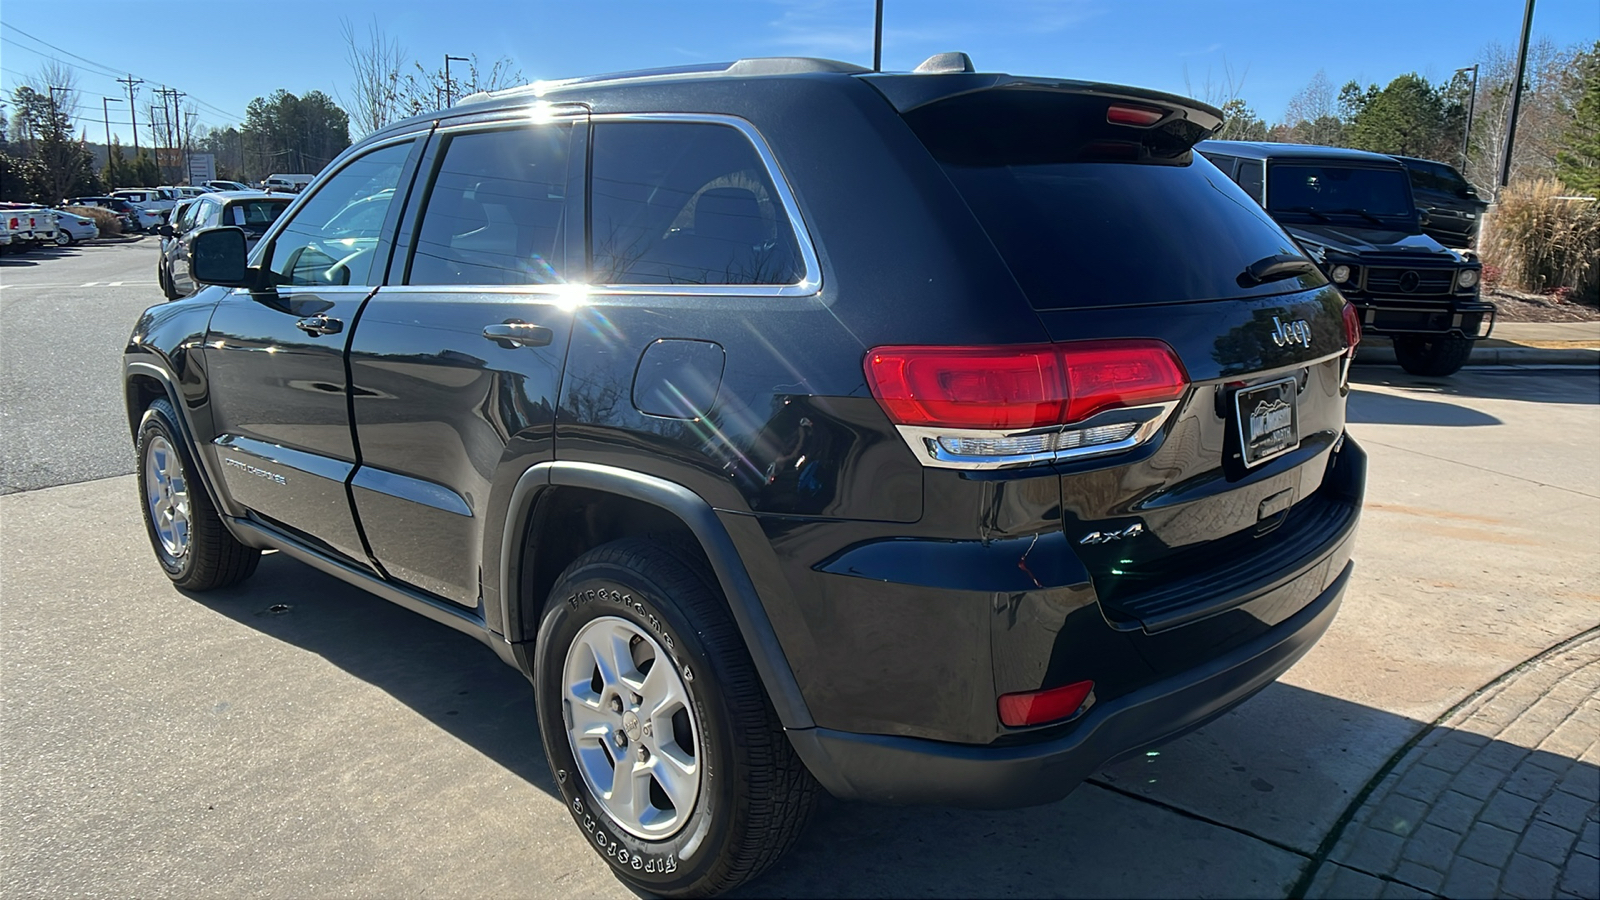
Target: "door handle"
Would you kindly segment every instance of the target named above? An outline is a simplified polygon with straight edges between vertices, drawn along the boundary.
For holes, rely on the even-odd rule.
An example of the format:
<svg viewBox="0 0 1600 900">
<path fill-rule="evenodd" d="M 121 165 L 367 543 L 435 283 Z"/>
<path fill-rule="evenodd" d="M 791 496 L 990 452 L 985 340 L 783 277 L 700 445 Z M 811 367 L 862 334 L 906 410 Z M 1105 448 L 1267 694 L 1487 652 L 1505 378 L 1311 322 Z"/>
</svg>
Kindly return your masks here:
<svg viewBox="0 0 1600 900">
<path fill-rule="evenodd" d="M 550 328 L 520 321 L 509 321 L 502 324 L 492 324 L 484 327 L 483 336 L 509 349 L 521 347 L 537 347 L 551 345 L 554 335 Z"/>
<path fill-rule="evenodd" d="M 322 314 L 319 314 L 299 319 L 296 323 L 296 327 L 313 336 L 335 334 L 342 331 L 342 321 Z"/>
</svg>

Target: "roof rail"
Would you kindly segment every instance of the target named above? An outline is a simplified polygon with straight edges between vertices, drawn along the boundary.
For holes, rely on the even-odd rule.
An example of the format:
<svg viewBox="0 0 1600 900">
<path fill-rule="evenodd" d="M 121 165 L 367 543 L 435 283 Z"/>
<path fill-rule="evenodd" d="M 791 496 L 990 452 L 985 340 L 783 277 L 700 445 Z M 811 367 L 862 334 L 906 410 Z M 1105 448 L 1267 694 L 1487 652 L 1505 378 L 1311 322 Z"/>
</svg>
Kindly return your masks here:
<svg viewBox="0 0 1600 900">
<path fill-rule="evenodd" d="M 714 76 L 745 77 L 767 75 L 784 75 L 816 73 L 857 74 L 871 72 L 868 68 L 835 60 L 805 57 L 758 57 L 740 59 L 733 62 L 695 64 L 672 67 L 646 69 L 541 81 L 491 92 L 477 92 L 457 101 L 462 104 L 525 94 L 539 95 L 565 87 L 627 81 L 672 79 Z"/>
</svg>

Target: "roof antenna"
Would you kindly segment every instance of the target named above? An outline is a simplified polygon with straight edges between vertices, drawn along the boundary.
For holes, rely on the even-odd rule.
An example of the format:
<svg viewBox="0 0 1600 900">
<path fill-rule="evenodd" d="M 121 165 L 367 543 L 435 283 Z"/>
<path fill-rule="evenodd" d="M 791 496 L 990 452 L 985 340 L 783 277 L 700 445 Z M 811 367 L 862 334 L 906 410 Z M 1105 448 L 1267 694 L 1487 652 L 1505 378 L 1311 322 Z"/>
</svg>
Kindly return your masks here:
<svg viewBox="0 0 1600 900">
<path fill-rule="evenodd" d="M 883 10 L 883 0 L 876 0 L 873 71 L 881 72 L 881 57 Z"/>
</svg>

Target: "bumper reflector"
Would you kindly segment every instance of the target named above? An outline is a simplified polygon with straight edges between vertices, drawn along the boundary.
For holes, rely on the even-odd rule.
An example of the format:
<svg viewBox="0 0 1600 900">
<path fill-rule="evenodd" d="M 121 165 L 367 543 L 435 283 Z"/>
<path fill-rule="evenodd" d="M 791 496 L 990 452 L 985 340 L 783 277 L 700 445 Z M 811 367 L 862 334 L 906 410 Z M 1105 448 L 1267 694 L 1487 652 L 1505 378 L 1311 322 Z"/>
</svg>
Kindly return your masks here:
<svg viewBox="0 0 1600 900">
<path fill-rule="evenodd" d="M 1070 717 L 1084 707 L 1091 697 L 1094 681 L 1082 681 L 1060 687 L 1040 691 L 1005 694 L 998 698 L 999 717 L 1004 725 L 1017 727 L 1047 723 Z"/>
</svg>

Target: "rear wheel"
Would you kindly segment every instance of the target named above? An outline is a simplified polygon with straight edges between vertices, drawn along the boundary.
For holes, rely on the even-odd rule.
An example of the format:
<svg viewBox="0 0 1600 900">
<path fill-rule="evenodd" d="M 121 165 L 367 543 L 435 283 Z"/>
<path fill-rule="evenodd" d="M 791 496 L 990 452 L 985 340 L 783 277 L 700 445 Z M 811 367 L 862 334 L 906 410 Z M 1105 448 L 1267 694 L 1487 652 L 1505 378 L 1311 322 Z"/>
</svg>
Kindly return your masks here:
<svg viewBox="0 0 1600 900">
<path fill-rule="evenodd" d="M 709 572 L 679 553 L 647 540 L 627 539 L 599 547 L 577 559 L 555 583 L 542 619 L 535 658 L 537 706 L 545 751 L 567 807 L 588 840 L 624 882 L 637 890 L 667 896 L 709 895 L 730 889 L 761 873 L 781 856 L 801 833 L 818 787 L 795 755 L 763 691 L 749 655 Z"/>
<path fill-rule="evenodd" d="M 1467 362 L 1475 341 L 1459 336 L 1408 336 L 1394 338 L 1394 349 L 1399 364 L 1409 373 L 1426 376 L 1445 376 L 1457 372 Z"/>
<path fill-rule="evenodd" d="M 225 527 L 179 435 L 174 410 L 164 398 L 152 404 L 141 421 L 138 440 L 138 482 L 142 499 L 142 512 L 152 546 L 165 573 L 179 588 L 200 591 L 230 586 L 255 572 L 261 551 L 241 545 Z"/>
<path fill-rule="evenodd" d="M 67 246 L 73 243 L 73 237 L 70 232 L 64 229 L 60 229 L 56 232 L 54 243 L 58 246 Z"/>
</svg>

